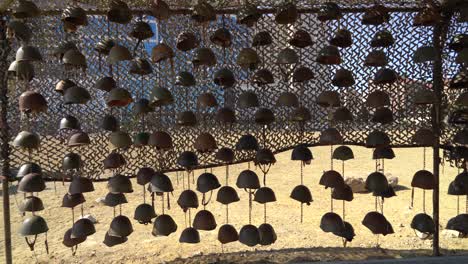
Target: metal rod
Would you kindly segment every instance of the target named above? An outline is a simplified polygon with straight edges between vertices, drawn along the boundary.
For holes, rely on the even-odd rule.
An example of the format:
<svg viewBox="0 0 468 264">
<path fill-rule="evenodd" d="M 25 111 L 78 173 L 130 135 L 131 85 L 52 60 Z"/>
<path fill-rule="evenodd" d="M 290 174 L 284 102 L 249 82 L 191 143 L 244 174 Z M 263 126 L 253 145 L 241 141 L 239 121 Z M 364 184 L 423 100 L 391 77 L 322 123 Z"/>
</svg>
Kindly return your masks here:
<svg viewBox="0 0 468 264">
<path fill-rule="evenodd" d="M 9 128 L 7 116 L 8 108 L 8 99 L 7 74 L 7 59 L 10 52 L 10 47 L 6 35 L 6 22 L 4 17 L 0 17 L 0 53 L 2 56 L 0 59 L 0 87 L 1 115 L 0 119 L 2 126 L 0 135 L 1 141 L 1 159 L 3 160 L 2 169 L 0 177 L 2 179 L 3 203 L 4 236 L 5 240 L 4 244 L 5 248 L 5 264 L 12 264 L 12 254 L 11 233 L 10 210 L 9 184 L 10 170 L 10 165 Z"/>
</svg>

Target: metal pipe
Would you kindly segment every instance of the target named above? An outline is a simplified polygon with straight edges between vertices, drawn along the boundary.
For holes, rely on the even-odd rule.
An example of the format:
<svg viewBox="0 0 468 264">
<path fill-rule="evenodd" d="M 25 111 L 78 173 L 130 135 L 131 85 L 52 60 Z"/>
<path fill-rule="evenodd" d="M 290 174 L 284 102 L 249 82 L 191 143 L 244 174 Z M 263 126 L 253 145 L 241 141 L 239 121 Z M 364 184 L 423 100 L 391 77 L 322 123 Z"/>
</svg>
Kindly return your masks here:
<svg viewBox="0 0 468 264">
<path fill-rule="evenodd" d="M 8 55 L 10 51 L 10 47 L 6 35 L 6 22 L 4 17 L 0 17 L 0 98 L 1 104 L 0 108 L 1 112 L 0 120 L 1 128 L 0 134 L 1 146 L 1 159 L 3 160 L 1 171 L 3 203 L 4 236 L 5 242 L 5 264 L 12 264 L 11 230 L 10 215 L 9 185 L 10 171 L 9 162 L 10 164 L 9 129 L 7 117 L 8 107 L 7 67 L 8 69 L 7 61 Z"/>
</svg>

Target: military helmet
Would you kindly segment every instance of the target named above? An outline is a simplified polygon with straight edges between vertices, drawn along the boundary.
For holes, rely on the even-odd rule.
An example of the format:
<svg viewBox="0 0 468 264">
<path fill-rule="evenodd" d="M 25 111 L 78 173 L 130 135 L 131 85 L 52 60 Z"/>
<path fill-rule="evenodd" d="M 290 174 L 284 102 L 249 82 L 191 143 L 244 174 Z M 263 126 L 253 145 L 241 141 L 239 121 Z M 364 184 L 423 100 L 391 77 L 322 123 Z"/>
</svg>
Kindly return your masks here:
<svg viewBox="0 0 468 264">
<path fill-rule="evenodd" d="M 18 0 L 19 4 L 12 10 L 12 15 L 16 18 L 20 19 L 36 17 L 40 15 L 41 11 L 33 1 L 23 0 L 19 1 Z"/>
<path fill-rule="evenodd" d="M 295 51 L 294 49 L 288 48 L 284 48 L 278 53 L 276 63 L 281 65 L 282 64 L 294 64 L 298 63 L 299 59 L 299 57 Z"/>
<path fill-rule="evenodd" d="M 24 61 L 42 61 L 42 56 L 40 52 L 37 47 L 27 45 L 23 45 L 18 48 L 15 59 L 17 62 Z"/>
<path fill-rule="evenodd" d="M 207 92 L 200 94 L 197 98 L 197 105 L 202 108 L 216 107 L 218 104 L 216 98 L 213 94 L 209 92 Z"/>
<path fill-rule="evenodd" d="M 260 188 L 260 184 L 259 179 L 257 175 L 254 171 L 250 170 L 243 170 L 239 175 L 237 179 L 236 185 L 238 188 L 247 189 L 256 189 Z"/>
<path fill-rule="evenodd" d="M 65 170 L 77 170 L 81 167 L 82 163 L 81 157 L 80 155 L 76 153 L 70 152 L 65 155 L 62 161 L 62 168 Z"/>
<path fill-rule="evenodd" d="M 296 95 L 292 92 L 284 91 L 286 92 L 281 93 L 278 98 L 276 104 L 278 105 L 276 106 L 291 107 L 296 107 L 299 105 L 299 101 Z"/>
<path fill-rule="evenodd" d="M 387 68 L 383 68 L 379 70 L 378 70 L 375 75 L 374 78 L 374 84 L 379 85 L 387 84 L 391 84 L 395 83 L 398 79 L 398 75 L 397 74 L 394 70 Z"/>
<path fill-rule="evenodd" d="M 318 96 L 316 100 L 317 104 L 322 107 L 337 107 L 341 105 L 341 103 L 340 96 L 338 92 L 329 90 L 324 90 L 326 91 L 322 91 Z"/>
<path fill-rule="evenodd" d="M 382 67 L 387 65 L 388 64 L 388 60 L 386 55 L 384 51 L 380 50 L 374 50 L 370 52 L 369 53 L 366 57 L 364 63 L 365 66 L 376 67 Z"/>
<path fill-rule="evenodd" d="M 259 69 L 252 75 L 251 80 L 254 84 L 261 86 L 271 84 L 275 82 L 274 79 L 274 77 L 271 71 L 267 69 Z"/>
<path fill-rule="evenodd" d="M 129 178 L 130 177 L 125 176 L 121 174 L 117 174 L 109 178 L 107 186 L 109 192 L 116 193 L 132 193 L 133 191 L 132 184 Z"/>
<path fill-rule="evenodd" d="M 69 79 L 62 79 L 56 84 L 55 91 L 56 91 L 62 95 L 64 95 L 65 91 L 69 88 L 76 86 L 76 83 L 72 81 Z"/>
<path fill-rule="evenodd" d="M 151 6 L 150 4 L 151 12 L 151 13 L 155 18 L 159 20 L 159 21 L 168 19 L 169 18 L 171 14 L 171 10 L 169 5 L 164 1 L 162 0 L 154 0 L 156 1 L 151 1 Z"/>
<path fill-rule="evenodd" d="M 62 61 L 65 66 L 78 67 L 76 68 L 86 69 L 87 67 L 86 57 L 79 50 L 75 49 L 69 49 L 69 50 L 65 52 L 62 58 Z"/>
<path fill-rule="evenodd" d="M 14 61 L 14 63 L 13 61 L 8 69 L 8 73 L 15 77 L 19 81 L 25 81 L 29 82 L 35 77 L 34 64 L 28 61 Z"/>
<path fill-rule="evenodd" d="M 147 114 L 153 111 L 154 109 L 151 107 L 150 102 L 148 99 L 144 98 L 141 98 L 134 104 L 133 109 L 134 114 L 138 116 Z"/>
<path fill-rule="evenodd" d="M 468 214 L 464 213 L 466 214 L 460 214 L 452 218 L 447 222 L 446 229 L 453 230 L 455 230 L 465 235 L 468 234 Z"/>
<path fill-rule="evenodd" d="M 193 227 L 198 230 L 203 230 L 210 231 L 215 229 L 217 225 L 215 219 L 214 215 L 209 211 L 207 210 L 202 210 L 198 211 L 194 218 L 193 223 Z"/>
<path fill-rule="evenodd" d="M 91 101 L 91 96 L 89 92 L 84 88 L 80 86 L 74 86 L 65 90 L 64 95 L 64 103 L 68 105 L 71 104 L 86 104 L 90 99 Z"/>
<path fill-rule="evenodd" d="M 157 216 L 154 223 L 152 234 L 155 236 L 169 236 L 169 235 L 177 230 L 177 225 L 171 216 L 164 214 Z"/>
<path fill-rule="evenodd" d="M 184 111 L 178 113 L 176 118 L 177 120 L 177 124 L 181 126 L 195 126 L 197 123 L 197 119 L 195 115 L 192 111 Z"/>
<path fill-rule="evenodd" d="M 380 234 L 384 235 L 393 234 L 394 232 L 392 225 L 387 220 L 384 215 L 383 215 L 378 212 L 368 212 L 362 222 L 362 224 L 368 228 L 373 234 Z"/>
<path fill-rule="evenodd" d="M 315 76 L 313 72 L 310 68 L 304 66 L 300 66 L 295 69 L 292 76 L 293 82 L 297 82 L 300 83 L 309 81 L 315 78 Z"/>
<path fill-rule="evenodd" d="M 298 19 L 299 15 L 299 13 L 295 4 L 291 2 L 285 2 L 285 3 L 279 6 L 277 12 L 275 16 L 275 20 L 277 24 L 283 25 L 288 24 L 292 24 Z"/>
<path fill-rule="evenodd" d="M 39 148 L 40 143 L 40 139 L 39 135 L 33 132 L 25 131 L 20 131 L 14 139 L 12 144 L 13 146 L 25 149 L 35 149 Z"/>
<path fill-rule="evenodd" d="M 130 62 L 129 73 L 132 74 L 143 76 L 144 75 L 148 75 L 152 73 L 153 72 L 151 64 L 148 61 L 148 60 L 141 58 L 135 58 Z"/>
<path fill-rule="evenodd" d="M 433 220 L 432 217 L 424 213 L 420 213 L 416 215 L 412 218 L 411 224 L 411 228 L 412 228 L 422 233 L 427 234 L 434 234 L 435 232 L 435 225 Z"/>
<path fill-rule="evenodd" d="M 33 215 L 26 218 L 21 225 L 19 233 L 23 236 L 29 236 L 36 235 L 47 232 L 49 229 L 45 219 L 40 216 L 36 215 Z"/>
<path fill-rule="evenodd" d="M 123 215 L 119 215 L 115 217 L 114 218 L 111 223 L 110 226 L 108 233 L 111 236 L 122 237 L 126 237 L 133 233 L 133 227 L 129 218 Z"/>
<path fill-rule="evenodd" d="M 187 169 L 191 169 L 199 165 L 197 156 L 194 152 L 188 151 L 183 151 L 179 156 L 177 160 L 178 165 L 179 165 Z"/>
<path fill-rule="evenodd" d="M 174 189 L 172 183 L 170 179 L 167 175 L 160 172 L 156 172 L 156 173 L 152 178 L 150 182 L 150 185 L 152 192 L 172 192 Z"/>
<path fill-rule="evenodd" d="M 111 77 L 107 76 L 99 79 L 95 84 L 95 88 L 99 89 L 100 90 L 108 92 L 117 87 L 116 81 Z"/>
<path fill-rule="evenodd" d="M 429 89 L 428 89 L 423 88 L 419 89 L 415 92 L 413 102 L 417 105 L 426 105 L 435 103 L 437 100 L 435 93 Z"/>
<path fill-rule="evenodd" d="M 218 241 L 220 241 L 220 243 L 225 244 L 237 241 L 239 240 L 239 235 L 235 227 L 229 224 L 225 224 L 221 226 L 218 231 Z"/>
<path fill-rule="evenodd" d="M 238 99 L 238 104 L 240 108 L 245 108 L 258 107 L 259 105 L 259 101 L 257 96 L 254 91 L 246 91 L 241 94 L 240 95 Z"/>
<path fill-rule="evenodd" d="M 386 146 L 390 145 L 390 139 L 388 135 L 384 132 L 377 130 L 373 130 L 368 136 L 366 140 L 366 147 L 374 148 L 377 147 L 382 146 Z"/>
<path fill-rule="evenodd" d="M 321 219 L 320 228 L 325 232 L 334 232 L 338 233 L 343 231 L 344 229 L 344 224 L 342 218 L 337 214 L 332 212 L 328 212 L 323 215 Z"/>
<path fill-rule="evenodd" d="M 222 204 L 228 205 L 228 204 L 236 202 L 240 200 L 239 196 L 238 196 L 237 192 L 233 187 L 229 186 L 222 186 L 218 191 L 216 201 L 220 202 Z"/>
<path fill-rule="evenodd" d="M 237 57 L 236 62 L 241 68 L 248 69 L 255 69 L 260 62 L 260 58 L 255 50 L 251 48 L 243 48 Z"/>
<path fill-rule="evenodd" d="M 273 43 L 273 40 L 271 34 L 267 31 L 260 31 L 253 36 L 252 42 L 252 46 L 254 47 L 267 46 Z"/>
<path fill-rule="evenodd" d="M 263 204 L 267 203 L 274 202 L 276 201 L 276 197 L 274 192 L 271 188 L 264 186 L 265 187 L 261 187 L 255 191 L 254 200 L 255 201 L 261 204 Z"/>
<path fill-rule="evenodd" d="M 319 10 L 317 14 L 317 19 L 322 22 L 332 20 L 337 20 L 341 18 L 342 18 L 342 13 L 340 7 L 335 3 L 331 2 L 327 2 L 320 5 Z"/>
<path fill-rule="evenodd" d="M 154 209 L 151 205 L 146 203 L 142 203 L 136 207 L 134 214 L 134 219 L 138 221 L 138 222 L 142 224 L 146 224 L 151 223 L 151 220 L 157 216 Z"/>
<path fill-rule="evenodd" d="M 256 5 L 253 4 L 249 2 L 246 2 L 246 3 L 242 5 L 237 14 L 237 17 L 236 21 L 240 24 L 247 25 L 245 26 L 250 27 L 252 26 L 259 20 L 262 15 L 259 11 Z"/>
<path fill-rule="evenodd" d="M 175 84 L 178 85 L 187 87 L 194 86 L 196 85 L 196 81 L 195 78 L 192 73 L 186 71 L 182 71 L 178 73 L 175 79 Z"/>
<path fill-rule="evenodd" d="M 290 39 L 288 41 L 292 46 L 300 48 L 304 48 L 309 46 L 313 44 L 313 43 L 312 39 L 310 35 L 306 30 L 302 29 L 298 29 L 298 30 L 294 32 Z"/>
<path fill-rule="evenodd" d="M 71 194 L 67 193 L 65 194 L 64 194 L 61 207 L 69 208 L 73 208 L 85 202 L 86 201 L 82 193 Z"/>
<path fill-rule="evenodd" d="M 198 230 L 192 227 L 187 227 L 187 228 L 183 230 L 180 236 L 179 241 L 181 243 L 186 243 L 195 244 L 200 242 L 200 236 Z"/>
<path fill-rule="evenodd" d="M 80 129 L 80 124 L 78 120 L 78 119 L 73 116 L 69 115 L 67 115 L 61 119 L 60 122 L 59 126 L 59 130 L 63 130 L 67 129 L 78 130 Z"/>
<path fill-rule="evenodd" d="M 64 24 L 65 30 L 69 32 L 73 32 L 76 31 L 77 27 L 80 26 L 86 26 L 88 25 L 88 21 L 86 11 L 82 8 L 78 6 L 72 5 L 71 5 L 64 9 L 61 16 L 61 20 L 62 20 Z"/>
<path fill-rule="evenodd" d="M 235 158 L 235 154 L 233 150 L 230 148 L 222 147 L 224 148 L 220 148 L 215 155 L 215 157 L 216 159 L 226 163 L 231 163 L 233 162 Z"/>
<path fill-rule="evenodd" d="M 324 145 L 334 145 L 341 144 L 343 141 L 343 139 L 340 132 L 335 128 L 331 127 L 332 128 L 328 128 L 321 132 L 319 142 Z"/>
<path fill-rule="evenodd" d="M 332 80 L 332 84 L 338 87 L 349 87 L 355 84 L 355 81 L 352 72 L 346 69 L 342 68 L 341 68 L 336 71 L 334 76 Z"/>
<path fill-rule="evenodd" d="M 39 113 L 47 111 L 47 102 L 45 98 L 40 93 L 33 91 L 28 90 L 22 93 L 19 98 L 19 109 L 21 112 L 28 113 L 33 113 L 31 114 Z"/>
<path fill-rule="evenodd" d="M 449 85 L 449 88 L 454 89 L 460 89 L 468 87 L 468 69 L 464 68 L 461 68 L 460 71 L 455 74 L 452 78 Z"/>
<path fill-rule="evenodd" d="M 15 38 L 20 41 L 23 42 L 27 43 L 31 39 L 32 33 L 31 29 L 23 22 L 18 20 L 11 20 L 7 25 L 7 35 L 9 39 Z"/>
<path fill-rule="evenodd" d="M 389 184 L 387 179 L 385 175 L 379 172 L 372 172 L 367 178 L 365 184 L 365 188 L 370 191 L 374 193 L 382 193 L 386 191 L 388 187 Z"/>
<path fill-rule="evenodd" d="M 218 70 L 217 70 L 214 75 L 214 83 L 219 86 L 220 86 L 225 89 L 233 87 L 235 85 L 236 81 L 234 74 L 230 69 L 226 68 L 222 68 Z"/>
<path fill-rule="evenodd" d="M 324 172 L 320 179 L 319 184 L 323 186 L 325 186 L 325 188 L 337 188 L 343 185 L 344 185 L 344 180 L 342 175 L 336 171 L 332 170 L 331 170 Z"/>
<path fill-rule="evenodd" d="M 431 5 L 427 5 L 417 13 L 413 20 L 413 26 L 431 26 L 436 24 L 440 22 L 442 18 L 440 12 L 435 6 Z"/>
<path fill-rule="evenodd" d="M 128 133 L 127 133 L 123 131 L 115 131 L 110 134 L 109 139 L 110 144 L 114 147 L 112 148 L 120 148 L 122 149 L 130 147 L 132 144 L 132 140 Z"/>
<path fill-rule="evenodd" d="M 395 154 L 393 150 L 390 146 L 379 146 L 374 149 L 372 158 L 375 160 L 378 159 L 393 159 L 395 156 Z"/>
<path fill-rule="evenodd" d="M 350 242 L 352 241 L 355 235 L 354 229 L 350 223 L 346 221 L 343 221 L 344 226 L 343 230 L 336 232 L 332 232 L 333 234 L 343 238 L 347 241 Z"/>
<path fill-rule="evenodd" d="M 258 142 L 254 135 L 249 134 L 245 134 L 244 136 L 243 134 L 236 144 L 235 149 L 239 151 L 257 151 L 259 148 Z"/>
<path fill-rule="evenodd" d="M 103 203 L 107 206 L 112 207 L 114 207 L 123 204 L 128 203 L 124 193 L 114 193 L 110 192 L 105 195 Z"/>
<path fill-rule="evenodd" d="M 412 141 L 417 144 L 423 146 L 432 146 L 434 142 L 435 138 L 435 136 L 432 130 L 427 128 L 419 128 L 415 133 L 412 138 Z"/>
<path fill-rule="evenodd" d="M 299 144 L 293 148 L 293 150 L 291 154 L 291 160 L 299 160 L 305 162 L 310 162 L 313 158 L 313 156 L 311 150 L 304 144 Z"/>
<path fill-rule="evenodd" d="M 352 150 L 350 147 L 346 146 L 343 145 L 338 147 L 333 151 L 332 158 L 335 159 L 343 161 L 354 159 L 354 155 Z"/>
<path fill-rule="evenodd" d="M 332 195 L 332 199 L 338 200 L 342 200 L 347 201 L 349 202 L 353 200 L 353 192 L 351 188 L 348 184 L 343 184 L 333 188 Z"/>
<path fill-rule="evenodd" d="M 159 150 L 167 150 L 173 148 L 173 141 L 171 135 L 164 131 L 156 131 L 151 134 L 149 140 L 149 145 L 154 146 Z"/>
<path fill-rule="evenodd" d="M 90 236 L 96 232 L 95 227 L 93 223 L 90 219 L 86 218 L 80 218 L 74 223 L 72 228 L 72 232 L 70 236 L 72 238 L 78 238 Z"/>
<path fill-rule="evenodd" d="M 16 178 L 19 179 L 20 179 L 27 175 L 28 174 L 32 173 L 36 173 L 42 175 L 42 168 L 36 163 L 32 162 L 28 162 L 23 164 L 19 167 L 19 168 L 16 174 Z"/>
<path fill-rule="evenodd" d="M 380 90 L 378 90 L 371 92 L 368 96 L 366 102 L 366 106 L 369 107 L 374 108 L 378 108 L 391 105 L 390 104 L 390 99 L 389 95 L 385 92 Z"/>
<path fill-rule="evenodd" d="M 260 235 L 257 227 L 254 226 L 250 224 L 246 225 L 244 225 L 241 229 L 239 233 L 239 242 L 250 247 L 252 247 L 260 243 Z"/>
<path fill-rule="evenodd" d="M 143 167 L 139 169 L 136 176 L 137 180 L 137 183 L 140 185 L 144 185 L 150 182 L 152 178 L 156 173 L 154 169 L 149 167 Z"/>
<path fill-rule="evenodd" d="M 18 191 L 27 193 L 38 192 L 44 191 L 46 187 L 45 182 L 41 174 L 37 173 L 29 173 L 22 177 L 19 183 L 18 184 Z"/>
<path fill-rule="evenodd" d="M 217 61 L 216 57 L 213 51 L 209 48 L 197 48 L 194 53 L 194 55 L 192 60 L 192 64 L 196 67 L 204 66 L 211 67 L 215 65 L 216 65 Z"/>
<path fill-rule="evenodd" d="M 122 61 L 128 61 L 132 60 L 133 57 L 127 47 L 117 44 L 116 44 L 110 49 L 108 57 L 108 62 L 111 64 L 115 64 Z"/>
<path fill-rule="evenodd" d="M 363 25 L 379 25 L 389 21 L 390 19 L 390 15 L 388 9 L 384 6 L 380 4 L 376 3 L 371 7 L 366 10 L 361 20 Z"/>
<path fill-rule="evenodd" d="M 254 119 L 256 124 L 263 125 L 268 125 L 274 122 L 275 120 L 274 112 L 267 108 L 259 108 L 255 113 Z"/>
<path fill-rule="evenodd" d="M 193 6 L 192 11 L 192 16 L 191 14 L 192 19 L 199 23 L 203 23 L 211 21 L 214 21 L 216 18 L 216 12 L 213 6 L 204 0 L 201 0 L 197 2 L 197 4 Z"/>
<path fill-rule="evenodd" d="M 155 35 L 154 34 L 151 27 L 147 22 L 141 21 L 137 21 L 133 26 L 131 32 L 130 31 L 130 36 L 139 40 L 143 40 L 151 38 Z"/>
<path fill-rule="evenodd" d="M 153 47 L 151 57 L 153 62 L 158 63 L 159 63 L 166 60 L 171 59 L 175 56 L 175 54 L 171 47 L 165 43 L 163 42 L 160 43 Z"/>
<path fill-rule="evenodd" d="M 133 101 L 132 97 L 129 91 L 123 88 L 115 88 L 111 90 L 110 90 L 107 96 L 106 100 L 107 106 L 112 107 L 124 107 L 133 102 Z"/>
<path fill-rule="evenodd" d="M 289 197 L 301 203 L 305 203 L 309 206 L 311 202 L 313 202 L 312 194 L 308 187 L 304 185 L 297 185 L 292 191 Z"/>
<path fill-rule="evenodd" d="M 232 36 L 229 30 L 228 29 L 223 27 L 216 30 L 213 33 L 210 37 L 211 42 L 212 42 L 216 45 L 221 46 L 219 47 L 225 48 L 231 46 L 232 42 Z"/>
<path fill-rule="evenodd" d="M 421 46 L 420 48 L 419 46 L 413 54 L 413 61 L 416 63 L 422 63 L 434 61 L 436 56 L 436 51 L 434 47 L 432 46 Z"/>
<path fill-rule="evenodd" d="M 336 122 L 342 122 L 353 121 L 353 115 L 350 110 L 346 107 L 339 107 L 334 111 L 332 116 L 332 120 Z"/>
<path fill-rule="evenodd" d="M 104 38 L 98 42 L 97 43 L 94 49 L 100 54 L 107 55 L 105 56 L 109 55 L 110 51 L 115 44 L 114 40 L 108 38 Z"/>
<path fill-rule="evenodd" d="M 199 45 L 199 41 L 193 32 L 183 32 L 179 34 L 176 41 L 176 48 L 182 51 L 188 51 L 198 47 Z"/>
<path fill-rule="evenodd" d="M 343 48 L 349 47 L 351 46 L 353 42 L 351 33 L 349 30 L 345 29 L 339 29 L 335 34 L 333 38 L 331 38 L 329 42 L 331 45 Z"/>
<path fill-rule="evenodd" d="M 197 178 L 196 189 L 196 190 L 202 193 L 206 193 L 210 191 L 212 191 L 220 187 L 221 186 L 217 178 L 214 174 L 206 172 L 202 174 Z"/>
<path fill-rule="evenodd" d="M 393 114 L 392 110 L 387 107 L 380 107 L 374 111 L 371 121 L 374 122 L 384 124 L 388 124 L 392 122 L 393 122 Z"/>
<path fill-rule="evenodd" d="M 42 201 L 39 197 L 33 196 L 26 196 L 19 206 L 19 211 L 24 213 L 25 212 L 35 212 L 39 211 L 44 210 L 44 206 Z"/>
<path fill-rule="evenodd" d="M 337 47 L 329 45 L 330 46 L 325 46 L 320 50 L 318 55 L 316 59 L 316 63 L 317 62 L 324 65 L 336 65 L 341 64 L 341 58 L 340 53 Z"/>
<path fill-rule="evenodd" d="M 103 130 L 113 132 L 118 131 L 120 126 L 119 121 L 115 116 L 111 115 L 106 115 L 102 118 L 100 126 Z"/>
<path fill-rule="evenodd" d="M 290 117 L 291 121 L 298 122 L 304 122 L 309 121 L 312 117 L 310 112 L 308 108 L 301 106 L 300 106 L 295 109 L 292 112 Z"/>
<path fill-rule="evenodd" d="M 128 239 L 127 237 L 122 237 L 110 236 L 108 230 L 105 234 L 105 237 L 103 242 L 106 246 L 111 247 L 121 244 L 125 243 Z"/>
<path fill-rule="evenodd" d="M 276 233 L 274 229 L 271 225 L 267 223 L 263 223 L 258 227 L 259 237 L 260 235 L 260 240 L 259 244 L 262 245 L 270 245 L 276 242 L 277 238 L 277 237 Z"/>
<path fill-rule="evenodd" d="M 198 196 L 197 195 L 193 190 L 188 189 L 181 192 L 177 201 L 177 204 L 182 208 L 184 212 L 191 208 L 198 208 L 199 206 Z"/>
<path fill-rule="evenodd" d="M 71 238 L 71 235 L 73 230 L 74 229 L 70 228 L 65 232 L 62 242 L 62 244 L 67 247 L 74 247 L 84 242 L 87 238 L 86 236 L 82 237 L 75 238 Z"/>
</svg>

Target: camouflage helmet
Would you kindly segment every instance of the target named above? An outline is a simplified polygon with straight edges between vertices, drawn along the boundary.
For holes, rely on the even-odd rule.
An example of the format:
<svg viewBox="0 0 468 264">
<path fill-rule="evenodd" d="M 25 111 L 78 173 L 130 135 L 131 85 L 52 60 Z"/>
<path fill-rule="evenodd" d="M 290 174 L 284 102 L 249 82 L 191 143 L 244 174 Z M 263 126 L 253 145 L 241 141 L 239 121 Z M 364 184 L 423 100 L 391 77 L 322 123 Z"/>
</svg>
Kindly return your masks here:
<svg viewBox="0 0 468 264">
<path fill-rule="evenodd" d="M 202 210 L 198 211 L 193 220 L 193 227 L 198 230 L 202 230 L 209 231 L 216 229 L 217 224 L 214 216 L 210 211 L 206 210 Z"/>
</svg>

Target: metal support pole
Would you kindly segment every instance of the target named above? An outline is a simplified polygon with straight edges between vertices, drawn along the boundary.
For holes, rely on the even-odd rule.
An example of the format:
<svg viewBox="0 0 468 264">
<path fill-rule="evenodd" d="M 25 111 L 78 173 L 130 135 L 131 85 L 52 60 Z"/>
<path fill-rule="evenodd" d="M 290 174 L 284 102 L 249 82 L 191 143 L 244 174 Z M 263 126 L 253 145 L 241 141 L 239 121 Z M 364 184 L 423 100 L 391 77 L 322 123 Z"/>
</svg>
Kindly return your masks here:
<svg viewBox="0 0 468 264">
<path fill-rule="evenodd" d="M 433 66 L 433 88 L 437 99 L 432 108 L 432 127 L 435 137 L 435 141 L 433 147 L 433 172 L 435 183 L 433 193 L 433 216 L 435 227 L 435 231 L 433 239 L 433 256 L 440 256 L 439 237 L 439 188 L 440 190 L 439 182 L 441 158 L 440 157 L 440 139 L 442 127 L 441 126 L 443 111 L 442 107 L 444 99 L 443 67 L 443 61 L 442 57 L 445 41 L 446 43 L 446 37 L 451 16 L 449 15 L 444 17 L 442 21 L 434 27 L 433 36 L 433 44 L 436 54 Z"/>
<path fill-rule="evenodd" d="M 10 215 L 9 186 L 10 169 L 9 166 L 10 159 L 9 134 L 9 128 L 7 119 L 8 101 L 7 74 L 7 60 L 10 49 L 8 41 L 6 38 L 6 22 L 4 18 L 0 16 L 0 105 L 0 133 L 1 147 L 0 152 L 2 164 L 1 172 L 3 203 L 4 236 L 5 244 L 5 264 L 12 264 L 11 234 Z"/>
</svg>

